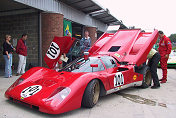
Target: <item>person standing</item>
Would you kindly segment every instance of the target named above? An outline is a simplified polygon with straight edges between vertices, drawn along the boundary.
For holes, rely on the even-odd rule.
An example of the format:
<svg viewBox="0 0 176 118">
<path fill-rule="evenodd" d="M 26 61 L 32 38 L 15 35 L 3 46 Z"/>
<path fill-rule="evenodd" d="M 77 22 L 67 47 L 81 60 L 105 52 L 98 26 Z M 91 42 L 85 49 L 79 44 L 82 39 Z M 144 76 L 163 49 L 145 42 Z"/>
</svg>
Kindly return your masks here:
<svg viewBox="0 0 176 118">
<path fill-rule="evenodd" d="M 19 57 L 19 61 L 17 71 L 16 77 L 17 76 L 21 74 L 24 74 L 25 72 L 26 61 L 27 53 L 27 45 L 26 47 L 27 34 L 23 34 L 21 40 L 20 38 L 17 44 L 16 50 L 16 54 L 17 53 Z"/>
<path fill-rule="evenodd" d="M 12 55 L 13 49 L 15 52 L 15 49 L 10 42 L 11 38 L 11 36 L 10 35 L 6 35 L 5 38 L 5 40 L 3 44 L 3 55 L 5 62 L 5 77 L 7 78 L 12 77 Z"/>
<path fill-rule="evenodd" d="M 150 88 L 155 89 L 160 87 L 160 85 L 157 73 L 157 67 L 161 56 L 160 55 L 156 50 L 152 48 L 147 57 L 149 59 L 148 64 L 148 65 L 150 68 L 150 70 L 154 85 L 153 83 L 153 86 Z"/>
<path fill-rule="evenodd" d="M 85 33 L 85 37 L 80 40 L 81 53 L 83 54 L 83 53 L 88 51 L 90 49 L 91 45 L 91 38 L 89 37 L 89 33 L 86 29 Z"/>
<path fill-rule="evenodd" d="M 159 31 L 159 40 L 160 38 L 159 46 L 158 50 L 161 56 L 160 62 L 162 71 L 163 73 L 162 79 L 160 79 L 161 83 L 166 83 L 167 79 L 167 63 L 169 56 L 170 52 L 171 54 L 172 47 L 170 39 L 164 35 L 165 34 L 161 31 Z"/>
</svg>

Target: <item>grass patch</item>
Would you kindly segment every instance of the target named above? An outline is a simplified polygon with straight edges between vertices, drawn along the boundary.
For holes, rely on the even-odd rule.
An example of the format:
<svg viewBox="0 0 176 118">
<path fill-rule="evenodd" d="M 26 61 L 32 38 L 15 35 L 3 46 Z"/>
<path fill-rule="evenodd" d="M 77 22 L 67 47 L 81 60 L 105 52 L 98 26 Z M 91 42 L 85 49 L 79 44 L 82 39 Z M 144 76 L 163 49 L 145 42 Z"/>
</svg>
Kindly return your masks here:
<svg viewBox="0 0 176 118">
<path fill-rule="evenodd" d="M 173 47 L 172 50 L 176 50 L 176 47 Z"/>
</svg>

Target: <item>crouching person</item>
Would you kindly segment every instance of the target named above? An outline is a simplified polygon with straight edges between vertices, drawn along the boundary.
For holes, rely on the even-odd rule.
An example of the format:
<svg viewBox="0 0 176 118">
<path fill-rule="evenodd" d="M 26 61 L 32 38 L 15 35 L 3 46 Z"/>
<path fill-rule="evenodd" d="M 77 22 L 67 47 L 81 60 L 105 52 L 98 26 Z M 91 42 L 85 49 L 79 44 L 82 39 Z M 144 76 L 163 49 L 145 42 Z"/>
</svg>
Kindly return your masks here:
<svg viewBox="0 0 176 118">
<path fill-rule="evenodd" d="M 153 83 L 153 86 L 150 88 L 155 89 L 160 87 L 160 85 L 157 73 L 157 68 L 159 61 L 161 57 L 159 53 L 154 49 L 152 48 L 147 57 L 149 60 L 148 65 L 150 68 L 151 74 L 153 81 L 154 85 Z"/>
</svg>

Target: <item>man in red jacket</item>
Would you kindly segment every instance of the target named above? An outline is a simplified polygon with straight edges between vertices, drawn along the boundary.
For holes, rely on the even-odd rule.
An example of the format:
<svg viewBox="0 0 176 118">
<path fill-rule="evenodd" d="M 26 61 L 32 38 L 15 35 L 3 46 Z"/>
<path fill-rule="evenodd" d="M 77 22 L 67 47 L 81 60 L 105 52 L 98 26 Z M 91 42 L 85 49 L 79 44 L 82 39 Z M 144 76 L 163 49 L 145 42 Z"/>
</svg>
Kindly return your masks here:
<svg viewBox="0 0 176 118">
<path fill-rule="evenodd" d="M 17 71 L 17 76 L 21 74 L 24 74 L 25 72 L 26 61 L 27 53 L 27 49 L 26 42 L 25 42 L 27 38 L 27 34 L 23 34 L 21 40 L 20 38 L 17 44 L 16 50 L 16 54 L 17 53 L 19 57 L 19 61 Z"/>
<path fill-rule="evenodd" d="M 161 83 L 166 83 L 167 79 L 167 63 L 169 56 L 169 55 L 171 52 L 172 47 L 170 39 L 164 35 L 165 34 L 161 31 L 159 31 L 159 40 L 160 38 L 159 46 L 158 50 L 161 56 L 160 62 L 162 71 L 163 72 L 163 76 L 161 80 L 160 78 Z"/>
</svg>

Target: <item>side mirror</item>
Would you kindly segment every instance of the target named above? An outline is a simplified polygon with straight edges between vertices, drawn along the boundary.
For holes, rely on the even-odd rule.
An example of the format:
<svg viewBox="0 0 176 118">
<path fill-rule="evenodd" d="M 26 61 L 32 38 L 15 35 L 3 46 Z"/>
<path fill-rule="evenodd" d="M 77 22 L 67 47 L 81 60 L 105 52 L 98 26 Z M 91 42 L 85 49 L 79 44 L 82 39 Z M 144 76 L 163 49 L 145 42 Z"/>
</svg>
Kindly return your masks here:
<svg viewBox="0 0 176 118">
<path fill-rule="evenodd" d="M 91 67 L 98 67 L 98 64 L 90 64 Z"/>
</svg>

